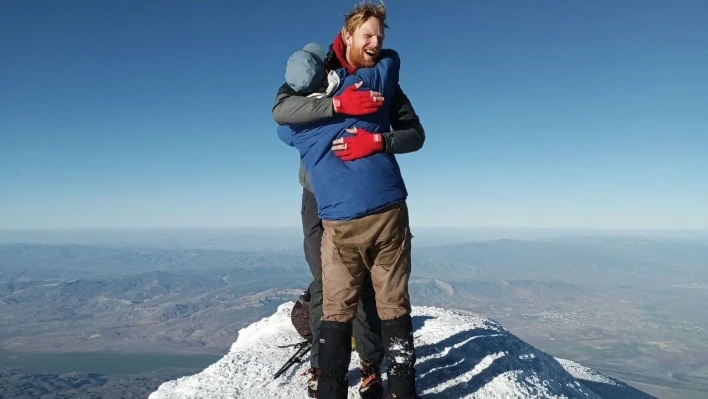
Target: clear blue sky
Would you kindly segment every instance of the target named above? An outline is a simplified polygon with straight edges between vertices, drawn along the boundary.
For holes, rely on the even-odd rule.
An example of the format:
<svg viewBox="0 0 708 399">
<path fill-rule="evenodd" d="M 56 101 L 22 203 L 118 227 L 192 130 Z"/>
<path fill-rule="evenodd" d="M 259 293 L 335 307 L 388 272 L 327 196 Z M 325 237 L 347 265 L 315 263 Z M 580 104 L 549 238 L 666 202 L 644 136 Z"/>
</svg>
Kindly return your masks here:
<svg viewBox="0 0 708 399">
<path fill-rule="evenodd" d="M 402 58 L 401 84 L 420 115 L 428 136 L 420 152 L 398 156 L 409 190 L 413 226 L 536 227 L 708 228 L 708 2 L 701 0 L 492 1 L 488 0 L 426 1 L 388 0 L 390 28 L 384 46 L 397 49 Z M 300 207 L 297 151 L 279 142 L 270 111 L 288 56 L 310 40 L 328 45 L 354 1 L 76 1 L 24 0 L 0 2 L 0 228 L 40 227 L 298 226 Z"/>
</svg>

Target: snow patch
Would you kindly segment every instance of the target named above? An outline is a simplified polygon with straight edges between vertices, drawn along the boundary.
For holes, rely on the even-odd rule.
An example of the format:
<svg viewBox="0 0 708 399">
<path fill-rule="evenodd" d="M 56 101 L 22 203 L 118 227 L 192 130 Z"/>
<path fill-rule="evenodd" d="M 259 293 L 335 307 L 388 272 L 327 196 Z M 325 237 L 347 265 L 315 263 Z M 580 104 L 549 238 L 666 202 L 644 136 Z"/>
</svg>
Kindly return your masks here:
<svg viewBox="0 0 708 399">
<path fill-rule="evenodd" d="M 605 384 L 614 385 L 619 385 L 616 381 L 597 372 L 576 362 L 566 359 L 558 358 L 556 359 L 574 378 L 581 380 L 597 382 Z"/>
<path fill-rule="evenodd" d="M 521 340 L 498 325 L 486 319 L 432 307 L 413 307 L 413 319 L 418 389 L 423 399 L 442 398 L 464 398 L 475 399 L 580 398 L 595 399 L 615 397 L 652 398 L 629 387 L 579 364 L 565 359 L 556 359 Z M 277 346 L 299 342 L 300 338 L 290 322 L 290 311 L 294 303 L 288 302 L 278 307 L 275 313 L 241 330 L 229 353 L 199 373 L 163 383 L 148 399 L 289 398 L 306 398 L 306 378 L 303 374 L 309 366 L 309 360 L 292 367 L 275 381 L 272 376 L 293 353 L 293 348 L 278 348 Z M 353 351 L 348 376 L 350 389 L 348 398 L 359 399 L 357 388 L 359 378 L 357 353 Z M 613 396 L 599 396 L 598 388 L 610 387 Z M 411 350 L 401 343 L 399 351 Z M 592 383 L 592 389 L 582 382 Z M 387 385 L 384 366 L 384 385 Z"/>
</svg>

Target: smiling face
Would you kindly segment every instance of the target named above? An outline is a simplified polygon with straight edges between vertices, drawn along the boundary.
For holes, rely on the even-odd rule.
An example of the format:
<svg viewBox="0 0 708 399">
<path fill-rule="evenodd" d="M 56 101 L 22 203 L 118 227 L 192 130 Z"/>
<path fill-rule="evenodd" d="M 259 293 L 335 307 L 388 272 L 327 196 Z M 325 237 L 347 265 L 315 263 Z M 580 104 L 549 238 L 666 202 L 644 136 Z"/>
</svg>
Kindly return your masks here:
<svg viewBox="0 0 708 399">
<path fill-rule="evenodd" d="M 345 55 L 348 63 L 355 68 L 360 68 L 373 67 L 378 60 L 382 48 L 384 37 L 384 29 L 388 27 L 386 24 L 386 8 L 383 2 L 378 5 L 366 2 L 362 2 L 345 16 L 344 25 L 341 32 L 343 41 L 346 46 L 346 51 Z"/>
<path fill-rule="evenodd" d="M 361 68 L 372 67 L 376 64 L 382 48 L 384 37 L 384 27 L 382 22 L 376 17 L 370 17 L 363 23 L 356 28 L 352 33 L 344 32 L 343 38 L 347 48 L 346 57 L 349 64 L 356 68 Z"/>
</svg>

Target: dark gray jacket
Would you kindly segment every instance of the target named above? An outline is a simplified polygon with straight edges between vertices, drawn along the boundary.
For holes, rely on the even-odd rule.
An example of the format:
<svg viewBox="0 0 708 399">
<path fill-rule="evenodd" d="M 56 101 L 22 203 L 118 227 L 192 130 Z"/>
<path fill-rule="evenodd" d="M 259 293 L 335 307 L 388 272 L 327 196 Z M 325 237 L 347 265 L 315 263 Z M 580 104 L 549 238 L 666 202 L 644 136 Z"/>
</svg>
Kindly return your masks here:
<svg viewBox="0 0 708 399">
<path fill-rule="evenodd" d="M 391 132 L 382 133 L 383 141 L 383 151 L 395 154 L 402 154 L 416 151 L 423 147 L 425 139 L 425 133 L 418 116 L 415 112 L 410 101 L 399 85 L 392 99 L 387 101 L 392 101 L 389 118 L 391 125 Z M 279 125 L 300 124 L 310 123 L 335 116 L 332 104 L 332 98 L 327 96 L 320 98 L 306 97 L 298 94 L 285 83 L 279 89 L 272 111 L 273 118 Z M 301 163 L 299 174 L 300 183 L 307 189 L 311 191 L 309 177 Z"/>
</svg>

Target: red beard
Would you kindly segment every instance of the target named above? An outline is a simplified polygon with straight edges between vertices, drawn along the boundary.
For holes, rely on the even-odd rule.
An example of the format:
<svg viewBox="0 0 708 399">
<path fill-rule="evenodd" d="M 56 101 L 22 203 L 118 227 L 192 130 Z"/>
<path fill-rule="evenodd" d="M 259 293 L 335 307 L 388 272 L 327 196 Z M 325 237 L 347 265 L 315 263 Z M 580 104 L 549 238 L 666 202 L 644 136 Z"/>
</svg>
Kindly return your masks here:
<svg viewBox="0 0 708 399">
<path fill-rule="evenodd" d="M 349 55 L 349 61 L 352 66 L 356 68 L 368 68 L 372 67 L 376 64 L 376 60 L 372 61 L 368 61 L 364 52 L 364 48 L 360 47 L 351 47 Z"/>
</svg>

